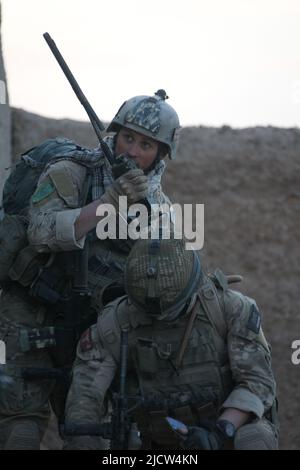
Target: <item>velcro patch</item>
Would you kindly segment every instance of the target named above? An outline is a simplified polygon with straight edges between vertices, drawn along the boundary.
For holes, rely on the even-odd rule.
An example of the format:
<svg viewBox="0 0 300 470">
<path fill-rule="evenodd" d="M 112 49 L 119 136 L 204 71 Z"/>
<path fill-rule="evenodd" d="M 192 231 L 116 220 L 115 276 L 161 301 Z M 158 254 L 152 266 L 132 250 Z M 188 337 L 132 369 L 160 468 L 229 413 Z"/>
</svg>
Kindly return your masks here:
<svg viewBox="0 0 300 470">
<path fill-rule="evenodd" d="M 38 203 L 49 196 L 51 194 L 55 191 L 55 187 L 53 183 L 52 182 L 48 180 L 40 184 L 34 193 L 32 197 L 32 201 L 34 204 Z"/>
<path fill-rule="evenodd" d="M 58 193 L 64 200 L 68 200 L 68 198 L 74 198 L 74 184 L 72 179 L 67 168 L 60 168 L 62 167 L 56 168 L 54 164 L 49 174 L 50 177 L 55 186 Z"/>
<path fill-rule="evenodd" d="M 254 304 L 251 307 L 249 316 L 247 324 L 247 328 L 254 332 L 254 333 L 258 334 L 261 324 L 261 315 L 259 311 Z"/>
<path fill-rule="evenodd" d="M 82 335 L 80 341 L 80 348 L 82 352 L 86 352 L 92 349 L 93 348 L 93 344 L 91 332 L 91 328 L 88 328 Z"/>
</svg>

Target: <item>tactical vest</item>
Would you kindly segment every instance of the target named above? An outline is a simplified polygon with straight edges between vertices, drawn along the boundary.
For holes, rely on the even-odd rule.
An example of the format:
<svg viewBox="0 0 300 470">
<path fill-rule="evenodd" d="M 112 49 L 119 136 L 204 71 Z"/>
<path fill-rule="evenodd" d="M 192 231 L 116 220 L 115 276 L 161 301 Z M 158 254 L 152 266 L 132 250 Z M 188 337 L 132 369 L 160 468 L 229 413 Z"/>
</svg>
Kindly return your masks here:
<svg viewBox="0 0 300 470">
<path fill-rule="evenodd" d="M 120 329 L 129 330 L 129 358 L 127 382 L 127 392 L 129 399 L 129 407 L 133 407 L 133 419 L 137 422 L 144 446 L 168 446 L 168 448 L 176 448 L 177 444 L 175 436 L 170 432 L 164 418 L 169 415 L 189 425 L 195 425 L 203 418 L 213 418 L 217 416 L 219 408 L 232 389 L 233 385 L 228 359 L 226 340 L 226 327 L 222 302 L 222 291 L 207 277 L 205 283 L 201 286 L 194 299 L 194 305 L 190 312 L 172 324 L 154 320 L 139 311 L 124 297 L 114 303 L 114 313 L 111 312 L 112 305 L 107 306 L 98 320 L 98 330 L 104 346 L 109 350 L 118 364 L 120 351 Z M 180 361 L 178 361 L 187 326 L 193 316 L 193 324 Z"/>
</svg>

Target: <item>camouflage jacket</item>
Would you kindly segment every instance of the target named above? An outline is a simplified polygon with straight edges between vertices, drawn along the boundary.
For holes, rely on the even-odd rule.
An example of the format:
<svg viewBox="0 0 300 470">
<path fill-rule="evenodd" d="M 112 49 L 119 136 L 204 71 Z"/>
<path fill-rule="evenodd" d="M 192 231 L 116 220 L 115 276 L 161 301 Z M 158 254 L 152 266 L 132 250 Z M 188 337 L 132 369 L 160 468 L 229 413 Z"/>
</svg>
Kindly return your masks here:
<svg viewBox="0 0 300 470">
<path fill-rule="evenodd" d="M 81 211 L 82 199 L 87 173 L 87 167 L 69 159 L 62 159 L 50 164 L 41 176 L 36 190 L 31 199 L 29 214 L 28 238 L 31 245 L 41 252 L 50 251 L 69 251 L 83 247 L 85 238 L 76 241 L 74 233 L 74 224 Z M 113 179 L 111 171 L 100 154 L 99 158 L 100 164 L 92 168 L 92 200 L 96 200 L 105 192 L 105 188 L 113 183 Z M 169 200 L 162 190 L 161 185 L 161 178 L 165 168 L 165 162 L 161 160 L 147 176 L 149 183 L 149 191 L 148 198 L 152 204 L 170 204 Z M 112 147 L 112 140 L 106 138 L 107 143 Z"/>
</svg>

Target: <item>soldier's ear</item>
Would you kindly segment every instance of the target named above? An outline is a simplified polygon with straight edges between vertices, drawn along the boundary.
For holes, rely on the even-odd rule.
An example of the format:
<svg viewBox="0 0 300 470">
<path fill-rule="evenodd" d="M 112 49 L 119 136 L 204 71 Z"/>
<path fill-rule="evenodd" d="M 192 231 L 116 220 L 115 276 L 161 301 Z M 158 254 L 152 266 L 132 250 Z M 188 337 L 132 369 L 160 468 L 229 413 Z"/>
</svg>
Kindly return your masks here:
<svg viewBox="0 0 300 470">
<path fill-rule="evenodd" d="M 160 143 L 159 146 L 159 152 L 158 152 L 161 159 L 163 159 L 168 156 L 169 156 L 169 149 L 167 145 L 163 144 Z"/>
</svg>

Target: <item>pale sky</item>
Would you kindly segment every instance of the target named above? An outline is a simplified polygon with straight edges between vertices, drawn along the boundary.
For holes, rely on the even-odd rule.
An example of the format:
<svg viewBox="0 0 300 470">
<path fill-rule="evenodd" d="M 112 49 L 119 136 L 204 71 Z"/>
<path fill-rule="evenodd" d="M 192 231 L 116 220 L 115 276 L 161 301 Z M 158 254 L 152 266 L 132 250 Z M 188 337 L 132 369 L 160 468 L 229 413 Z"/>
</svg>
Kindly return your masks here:
<svg viewBox="0 0 300 470">
<path fill-rule="evenodd" d="M 59 118 L 64 117 L 86 121 L 86 114 L 70 87 L 42 36 L 47 30 L 57 44 L 84 92 L 101 119 L 109 122 L 125 99 L 141 94 L 152 94 L 159 88 L 165 88 L 170 98 L 169 103 L 177 110 L 182 125 L 206 125 L 219 126 L 225 124 L 235 127 L 266 125 L 289 127 L 300 126 L 300 0 L 50 0 L 2 0 L 3 44 L 11 105 L 46 116 Z"/>
</svg>

